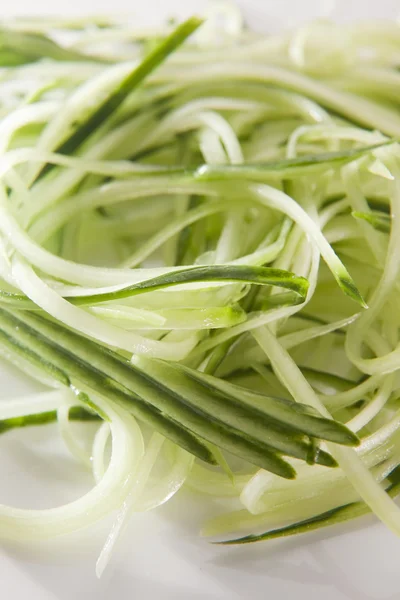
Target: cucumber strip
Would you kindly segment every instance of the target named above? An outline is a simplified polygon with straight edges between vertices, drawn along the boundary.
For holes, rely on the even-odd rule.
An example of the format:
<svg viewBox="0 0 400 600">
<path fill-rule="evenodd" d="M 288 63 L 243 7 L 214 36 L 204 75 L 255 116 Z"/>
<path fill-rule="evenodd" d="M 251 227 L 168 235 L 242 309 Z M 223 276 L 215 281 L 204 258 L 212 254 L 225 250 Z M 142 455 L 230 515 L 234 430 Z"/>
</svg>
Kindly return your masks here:
<svg viewBox="0 0 400 600">
<path fill-rule="evenodd" d="M 192 174 L 196 179 L 202 181 L 218 181 L 225 180 L 230 181 L 235 180 L 265 183 L 269 182 L 271 178 L 290 178 L 295 176 L 311 174 L 325 168 L 329 167 L 342 166 L 348 162 L 361 157 L 381 147 L 396 143 L 392 140 L 388 140 L 379 143 L 367 146 L 363 146 L 345 151 L 321 153 L 286 159 L 255 164 L 231 165 L 202 165 Z"/>
<path fill-rule="evenodd" d="M 292 273 L 283 270 L 266 267 L 261 267 L 241 265 L 215 265 L 217 266 L 194 267 L 174 272 L 132 285 L 117 291 L 81 297 L 76 297 L 70 300 L 77 305 L 81 305 L 122 299 L 148 292 L 188 283 L 221 281 L 236 282 L 258 285 L 271 285 L 289 289 L 299 296 L 299 301 L 305 300 L 308 288 L 308 281 L 302 277 L 298 277 Z"/>
<path fill-rule="evenodd" d="M 202 384 L 205 389 L 214 388 L 224 396 L 238 400 L 262 411 L 269 415 L 271 419 L 276 419 L 289 428 L 296 429 L 316 438 L 333 441 L 339 444 L 354 446 L 359 445 L 359 439 L 342 424 L 325 418 L 321 418 L 319 414 L 308 407 L 294 402 L 277 398 L 273 398 L 247 390 L 243 390 L 238 386 L 220 379 L 214 378 L 194 370 L 190 370 L 183 366 L 170 364 L 167 368 L 174 369 L 181 368 L 190 377 Z"/>
<path fill-rule="evenodd" d="M 4 311 L 0 310 L 0 342 L 3 347 L 44 371 L 51 377 L 70 388 L 75 392 L 78 387 L 85 387 L 108 399 L 122 405 L 140 419 L 152 426 L 161 433 L 176 443 L 205 461 L 215 465 L 215 461 L 209 449 L 186 428 L 144 401 L 140 397 L 119 385 L 110 378 L 87 364 L 77 361 L 74 356 L 66 352 L 60 347 L 49 343 L 34 330 L 29 328 L 15 317 Z M 83 398 L 90 408 L 92 404 L 84 393 Z M 71 379 L 76 380 L 77 384 L 72 383 Z"/>
<path fill-rule="evenodd" d="M 10 66 L 23 64 L 46 58 L 58 61 L 78 61 L 109 62 L 95 57 L 91 57 L 76 51 L 62 47 L 44 34 L 12 31 L 2 28 L 0 31 L 0 66 Z"/>
<path fill-rule="evenodd" d="M 57 152 L 64 154 L 72 154 L 85 140 L 90 135 L 112 115 L 121 105 L 130 93 L 140 85 L 145 78 L 167 59 L 168 56 L 172 53 L 202 24 L 202 20 L 196 17 L 192 17 L 181 24 L 164 40 L 130 73 L 123 79 L 114 91 L 83 124 L 81 124 L 73 134 L 57 148 Z"/>
<path fill-rule="evenodd" d="M 206 389 L 201 386 L 192 386 L 193 379 L 188 377 L 184 370 L 177 368 L 170 368 L 169 364 L 154 360 L 143 359 L 137 355 L 133 362 L 142 372 L 156 380 L 168 382 L 168 388 L 181 397 L 185 396 L 190 389 L 190 401 L 199 407 L 203 407 L 211 413 L 216 412 L 220 419 L 224 422 L 247 433 L 256 439 L 267 444 L 276 450 L 286 455 L 306 460 L 310 450 L 310 445 L 301 436 L 294 434 L 291 428 L 286 427 L 277 420 L 272 418 L 261 410 L 254 409 L 250 411 L 248 406 L 243 407 L 235 398 L 227 398 L 216 392 L 210 386 Z M 335 462 L 323 452 L 322 457 L 317 457 L 317 462 L 331 466 L 335 466 Z"/>
<path fill-rule="evenodd" d="M 18 417 L 9 418 L 0 420 L 0 434 L 16 428 L 41 425 L 51 423 L 57 421 L 57 410 Z M 98 421 L 100 418 L 98 414 L 93 413 L 82 407 L 74 406 L 69 409 L 69 420 L 76 421 Z"/>
</svg>

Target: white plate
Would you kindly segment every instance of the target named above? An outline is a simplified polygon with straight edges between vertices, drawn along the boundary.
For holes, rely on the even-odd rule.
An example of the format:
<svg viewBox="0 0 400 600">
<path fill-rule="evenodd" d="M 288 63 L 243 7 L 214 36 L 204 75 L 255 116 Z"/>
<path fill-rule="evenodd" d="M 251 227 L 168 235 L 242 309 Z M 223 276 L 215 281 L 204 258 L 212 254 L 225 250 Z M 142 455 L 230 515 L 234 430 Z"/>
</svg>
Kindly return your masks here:
<svg viewBox="0 0 400 600">
<path fill-rule="evenodd" d="M 12 600 L 129 600 L 202 600 L 260 599 L 279 600 L 295 597 L 299 600 L 394 600 L 400 598 L 400 542 L 372 518 L 361 519 L 357 524 L 287 540 L 234 548 L 214 547 L 196 535 L 205 510 L 202 502 L 186 493 L 155 513 L 137 516 L 132 519 L 107 571 L 100 582 L 95 577 L 94 564 L 110 523 L 105 523 L 81 537 L 74 537 L 26 549 L 4 546 L 0 550 L 0 598 Z M 89 477 L 79 471 L 62 450 L 53 428 L 20 431 L 0 438 L 1 501 L 24 507 L 45 508 L 71 500 L 89 486 Z M 241 0 L 249 25 L 268 30 L 300 23 L 312 17 L 332 17 L 341 20 L 370 17 L 399 17 L 400 9 L 398 0 L 381 0 L 368 4 L 363 0 Z M 15 0 L 1 3 L 0 15 L 52 13 L 106 13 L 110 11 L 127 12 L 133 9 L 140 19 L 149 22 L 174 14 L 185 15 L 202 10 L 206 3 L 198 0 L 147 0 L 140 5 L 129 0 L 75 0 L 60 3 L 53 0 Z M 33 385 L 21 378 L 18 372 L 0 364 L 0 397 L 16 396 Z M 40 452 L 46 447 L 52 447 L 52 453 Z"/>
</svg>

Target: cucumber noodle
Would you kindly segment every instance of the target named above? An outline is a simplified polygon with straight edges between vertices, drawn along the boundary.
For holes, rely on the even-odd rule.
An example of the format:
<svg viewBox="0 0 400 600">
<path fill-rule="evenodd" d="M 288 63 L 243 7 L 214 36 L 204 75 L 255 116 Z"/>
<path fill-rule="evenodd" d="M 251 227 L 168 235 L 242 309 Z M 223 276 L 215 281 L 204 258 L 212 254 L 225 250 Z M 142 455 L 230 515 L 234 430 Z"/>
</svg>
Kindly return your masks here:
<svg viewBox="0 0 400 600">
<path fill-rule="evenodd" d="M 114 512 L 116 519 L 98 560 L 97 573 L 100 577 L 131 514 L 157 508 L 182 488 L 227 502 L 225 510 L 204 524 L 204 534 L 224 536 L 254 532 L 222 543 L 246 543 L 305 531 L 371 512 L 400 536 L 400 512 L 393 500 L 400 487 L 400 316 L 400 196 L 399 31 L 397 23 L 364 23 L 345 27 L 321 22 L 276 36 L 262 37 L 245 30 L 239 11 L 226 4 L 222 29 L 213 13 L 204 24 L 194 18 L 172 30 L 167 26 L 145 31 L 107 18 L 89 28 L 81 21 L 23 20 L 3 23 L 0 38 L 0 355 L 53 389 L 0 403 L 0 431 L 56 421 L 69 453 L 93 476 L 94 488 L 77 501 L 49 510 L 29 510 L 0 505 L 0 536 L 7 540 L 34 541 L 77 531 Z M 95 421 L 97 428 L 90 452 L 71 425 L 72 420 Z"/>
</svg>

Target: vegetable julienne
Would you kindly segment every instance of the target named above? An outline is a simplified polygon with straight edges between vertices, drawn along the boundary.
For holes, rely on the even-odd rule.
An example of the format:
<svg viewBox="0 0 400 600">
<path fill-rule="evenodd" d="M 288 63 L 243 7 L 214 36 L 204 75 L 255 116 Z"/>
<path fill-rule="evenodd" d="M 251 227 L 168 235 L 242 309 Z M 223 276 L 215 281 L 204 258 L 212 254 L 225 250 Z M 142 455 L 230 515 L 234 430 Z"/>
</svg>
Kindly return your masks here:
<svg viewBox="0 0 400 600">
<path fill-rule="evenodd" d="M 399 382 L 400 348 L 398 315 L 400 231 L 399 115 L 392 101 L 393 86 L 400 86 L 392 61 L 393 47 L 384 42 L 392 25 L 381 25 L 366 55 L 365 38 L 353 27 L 345 48 L 334 44 L 344 35 L 332 26 L 323 52 L 314 52 L 321 24 L 275 38 L 236 34 L 216 48 L 200 19 L 192 18 L 172 30 L 157 31 L 156 41 L 121 24 L 104 22 L 94 35 L 75 23 L 11 22 L 0 29 L 0 256 L 0 354 L 52 389 L 0 403 L 0 432 L 57 421 L 68 450 L 94 475 L 95 487 L 81 499 L 53 510 L 29 511 L 0 505 L 0 535 L 7 540 L 37 540 L 76 531 L 117 510 L 117 518 L 97 564 L 100 576 L 129 515 L 162 505 L 182 487 L 219 498 L 228 497 L 236 509 L 210 519 L 202 533 L 219 537 L 240 534 L 226 544 L 260 541 L 323 527 L 373 511 L 392 530 L 400 535 L 400 512 L 391 498 L 397 495 L 400 458 Z M 90 455 L 85 451 L 70 423 L 76 420 L 98 424 Z M 379 71 L 379 92 L 361 77 Z M 60 42 L 57 36 L 73 27 L 76 42 Z M 335 76 L 328 81 L 323 75 L 335 62 Z"/>
</svg>

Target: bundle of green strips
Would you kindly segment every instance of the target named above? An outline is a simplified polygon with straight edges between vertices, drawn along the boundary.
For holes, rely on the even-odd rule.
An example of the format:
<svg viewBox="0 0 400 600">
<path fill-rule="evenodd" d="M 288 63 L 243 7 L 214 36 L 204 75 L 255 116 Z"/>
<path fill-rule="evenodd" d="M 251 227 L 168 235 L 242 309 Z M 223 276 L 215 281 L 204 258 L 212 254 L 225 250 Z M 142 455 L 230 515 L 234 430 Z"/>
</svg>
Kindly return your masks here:
<svg viewBox="0 0 400 600">
<path fill-rule="evenodd" d="M 393 531 L 400 534 L 400 512 L 392 499 L 400 488 L 400 312 L 400 113 L 397 105 L 400 91 L 400 38 L 398 24 L 339 26 L 319 22 L 279 36 L 262 37 L 244 29 L 234 9 L 219 37 L 198 19 L 145 31 L 117 21 L 13 21 L 2 25 L 0 37 L 0 355 L 50 387 L 48 391 L 0 402 L 0 431 L 9 437 L 13 428 L 56 421 L 72 455 L 93 471 L 94 488 L 79 500 L 51 510 L 26 510 L 0 505 L 0 537 L 13 540 L 36 540 L 79 530 L 116 511 L 116 521 L 96 568 L 101 575 L 122 526 L 131 513 L 150 510 L 164 503 L 182 487 L 228 501 L 225 512 L 205 524 L 204 532 L 228 543 L 246 543 L 322 527 L 372 511 Z M 88 454 L 71 422 L 96 421 L 98 427 Z"/>
</svg>

